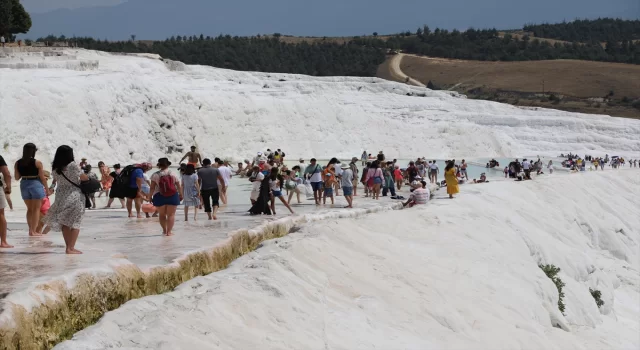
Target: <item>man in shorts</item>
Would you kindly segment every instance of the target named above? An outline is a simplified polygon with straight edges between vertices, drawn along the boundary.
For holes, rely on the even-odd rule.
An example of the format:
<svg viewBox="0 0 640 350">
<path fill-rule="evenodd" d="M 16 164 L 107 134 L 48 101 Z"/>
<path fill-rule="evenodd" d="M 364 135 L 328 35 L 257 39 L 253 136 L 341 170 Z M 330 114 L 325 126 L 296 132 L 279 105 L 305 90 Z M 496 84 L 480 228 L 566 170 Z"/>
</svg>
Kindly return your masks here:
<svg viewBox="0 0 640 350">
<path fill-rule="evenodd" d="M 217 220 L 217 212 L 219 207 L 220 188 L 224 189 L 226 190 L 225 182 L 218 169 L 211 166 L 211 160 L 207 158 L 202 161 L 203 167 L 198 170 L 198 181 L 200 186 L 202 199 L 203 199 L 205 210 L 209 220 Z M 218 184 L 221 184 L 219 188 Z"/>
<path fill-rule="evenodd" d="M 6 196 L 7 197 L 11 195 L 11 175 L 8 167 L 3 157 L 0 155 L 0 248 L 13 248 L 13 246 L 9 245 L 6 239 L 7 237 L 7 224 L 4 211 L 7 206 Z"/>
<path fill-rule="evenodd" d="M 437 183 L 437 177 L 439 172 L 439 168 L 436 162 L 436 160 L 432 160 L 434 161 L 429 165 L 429 173 L 430 171 L 429 178 L 431 179 L 431 183 Z"/>
<path fill-rule="evenodd" d="M 340 180 L 343 191 L 343 194 L 348 204 L 345 208 L 353 208 L 353 197 L 354 183 L 358 182 L 353 180 L 356 179 L 351 168 L 351 164 L 347 165 L 342 165 L 342 173 L 340 177 Z M 355 158 L 355 162 L 357 162 L 358 158 Z M 354 160 L 352 160 L 353 165 Z"/>
<path fill-rule="evenodd" d="M 197 168 L 202 164 L 201 154 L 197 152 L 195 146 L 191 146 L 191 151 L 186 153 L 185 156 L 178 162 L 181 163 L 184 159 L 188 159 L 187 165 L 188 164 L 190 164 Z"/>
<path fill-rule="evenodd" d="M 357 187 L 359 176 L 359 170 L 357 166 L 358 158 L 356 157 L 352 157 L 352 159 L 350 163 L 349 164 L 349 169 L 351 170 L 352 174 L 352 179 L 353 177 L 352 184 L 353 192 L 352 196 L 357 196 Z"/>
<path fill-rule="evenodd" d="M 468 166 L 465 160 L 463 159 L 460 167 L 460 171 L 462 176 L 464 176 L 468 181 L 467 166 Z"/>
<path fill-rule="evenodd" d="M 321 193 L 323 185 L 322 171 L 323 171 L 322 167 L 318 164 L 315 158 L 310 159 L 310 164 L 305 170 L 305 176 L 309 181 L 313 190 L 314 194 L 314 198 L 316 205 L 320 205 Z"/>
</svg>

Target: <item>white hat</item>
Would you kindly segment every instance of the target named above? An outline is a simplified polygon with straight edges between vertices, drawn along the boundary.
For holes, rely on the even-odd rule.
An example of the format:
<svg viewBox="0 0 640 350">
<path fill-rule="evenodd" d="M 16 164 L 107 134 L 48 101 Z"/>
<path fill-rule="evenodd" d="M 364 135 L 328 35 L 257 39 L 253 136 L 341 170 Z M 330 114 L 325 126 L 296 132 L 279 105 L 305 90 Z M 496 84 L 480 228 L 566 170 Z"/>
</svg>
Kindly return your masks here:
<svg viewBox="0 0 640 350">
<path fill-rule="evenodd" d="M 263 153 L 262 152 L 258 152 L 257 154 L 258 156 L 262 156 Z"/>
</svg>

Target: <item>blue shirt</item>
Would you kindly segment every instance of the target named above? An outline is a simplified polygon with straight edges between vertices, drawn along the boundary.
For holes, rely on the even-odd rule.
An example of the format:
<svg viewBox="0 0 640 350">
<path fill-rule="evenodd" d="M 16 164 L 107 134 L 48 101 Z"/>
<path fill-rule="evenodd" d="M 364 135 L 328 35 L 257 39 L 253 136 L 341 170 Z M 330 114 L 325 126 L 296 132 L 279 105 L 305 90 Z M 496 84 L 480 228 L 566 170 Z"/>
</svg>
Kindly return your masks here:
<svg viewBox="0 0 640 350">
<path fill-rule="evenodd" d="M 138 188 L 137 183 L 137 179 L 139 178 L 143 179 L 143 183 L 144 181 L 144 174 L 142 170 L 143 169 L 135 169 L 131 174 L 129 187 L 132 188 Z"/>
</svg>

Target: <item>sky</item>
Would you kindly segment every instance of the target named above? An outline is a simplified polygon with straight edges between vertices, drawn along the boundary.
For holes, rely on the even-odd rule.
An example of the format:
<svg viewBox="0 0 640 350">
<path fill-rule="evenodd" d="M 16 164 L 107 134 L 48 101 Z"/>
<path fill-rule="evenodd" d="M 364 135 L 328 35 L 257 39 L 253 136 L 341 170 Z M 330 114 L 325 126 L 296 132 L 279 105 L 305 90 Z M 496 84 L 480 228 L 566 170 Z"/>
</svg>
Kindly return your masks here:
<svg viewBox="0 0 640 350">
<path fill-rule="evenodd" d="M 579 18 L 618 17 L 628 19 L 640 19 L 640 0 L 483 0 L 333 0 L 311 1 L 289 0 L 180 0 L 21 0 L 27 10 L 31 12 L 34 22 L 32 30 L 26 37 L 35 38 L 49 34 L 72 36 L 91 36 L 106 39 L 127 39 L 134 33 L 138 39 L 160 39 L 179 34 L 185 35 L 202 34 L 215 36 L 219 34 L 248 35 L 278 33 L 301 36 L 344 36 L 370 34 L 376 32 L 381 34 L 412 30 L 427 23 L 432 28 L 460 29 L 477 28 L 519 29 L 526 23 L 557 22 Z"/>
</svg>

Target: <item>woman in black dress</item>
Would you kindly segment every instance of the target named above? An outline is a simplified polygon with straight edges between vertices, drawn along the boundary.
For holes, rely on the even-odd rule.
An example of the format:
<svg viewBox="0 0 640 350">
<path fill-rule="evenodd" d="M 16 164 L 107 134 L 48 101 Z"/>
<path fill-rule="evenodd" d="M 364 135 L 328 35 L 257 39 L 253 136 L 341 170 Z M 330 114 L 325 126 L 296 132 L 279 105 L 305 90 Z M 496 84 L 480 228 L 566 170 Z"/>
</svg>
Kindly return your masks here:
<svg viewBox="0 0 640 350">
<path fill-rule="evenodd" d="M 255 203 L 249 211 L 251 215 L 259 215 L 263 214 L 268 215 L 272 215 L 269 204 L 271 198 L 270 195 L 270 173 L 267 173 L 261 183 L 259 192 L 259 196 Z"/>
<path fill-rule="evenodd" d="M 118 198 L 121 204 L 121 208 L 125 208 L 123 186 L 116 180 L 121 171 L 121 165 L 116 163 L 113 167 L 115 170 L 108 175 L 113 178 L 112 185 L 109 192 L 109 200 L 105 208 L 111 208 L 111 205 L 116 198 Z"/>
</svg>

